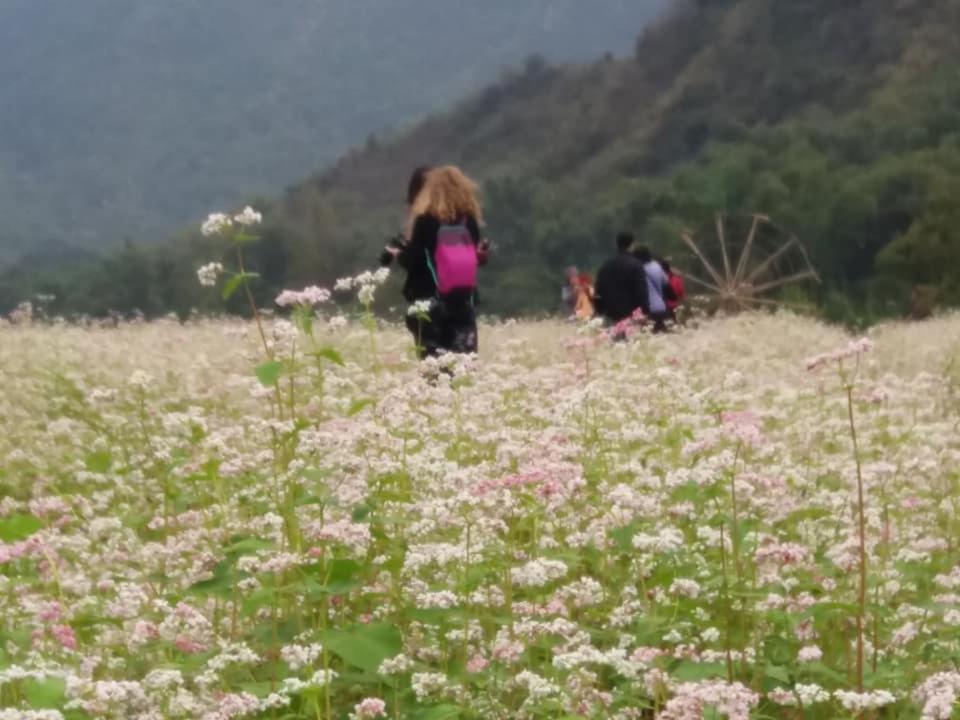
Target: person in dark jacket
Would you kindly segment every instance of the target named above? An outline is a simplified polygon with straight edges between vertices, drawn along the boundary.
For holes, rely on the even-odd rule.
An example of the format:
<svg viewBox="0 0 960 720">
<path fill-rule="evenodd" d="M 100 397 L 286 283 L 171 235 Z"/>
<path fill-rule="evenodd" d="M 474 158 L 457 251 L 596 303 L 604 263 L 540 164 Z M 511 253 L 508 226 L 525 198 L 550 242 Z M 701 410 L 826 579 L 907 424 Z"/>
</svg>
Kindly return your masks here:
<svg viewBox="0 0 960 720">
<path fill-rule="evenodd" d="M 646 314 L 649 310 L 646 275 L 641 263 L 629 253 L 634 240 L 630 233 L 621 233 L 617 238 L 617 254 L 605 262 L 598 272 L 595 285 L 595 306 L 597 314 L 605 318 L 608 324 L 614 325 L 630 317 L 639 309 Z"/>
<path fill-rule="evenodd" d="M 476 353 L 478 348 L 475 306 L 476 286 L 470 284 L 451 289 L 438 287 L 438 272 L 443 272 L 435 258 L 440 232 L 458 228 L 467 234 L 476 254 L 476 265 L 485 265 L 490 247 L 481 235 L 482 211 L 476 196 L 476 185 L 455 166 L 436 168 L 418 168 L 411 178 L 408 193 L 408 224 L 403 242 L 385 248 L 407 272 L 402 294 L 411 305 L 406 322 L 416 344 L 419 358 L 435 356 L 441 352 Z"/>
</svg>

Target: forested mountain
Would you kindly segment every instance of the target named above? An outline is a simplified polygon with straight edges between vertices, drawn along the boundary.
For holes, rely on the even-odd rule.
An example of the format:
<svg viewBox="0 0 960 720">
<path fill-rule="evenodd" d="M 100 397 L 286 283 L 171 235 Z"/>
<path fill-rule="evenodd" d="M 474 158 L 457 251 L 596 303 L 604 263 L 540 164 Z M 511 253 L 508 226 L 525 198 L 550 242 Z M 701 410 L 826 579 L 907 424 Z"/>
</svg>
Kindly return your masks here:
<svg viewBox="0 0 960 720">
<path fill-rule="evenodd" d="M 324 165 L 372 132 L 402 126 L 496 78 L 501 70 L 537 52 L 556 61 L 583 60 L 610 50 L 627 53 L 639 27 L 664 4 L 661 0 L 326 0 L 2 0 L 0 10 L 0 261 L 55 241 L 89 248 L 166 236 L 212 207 L 249 194 L 270 193 Z"/>
<path fill-rule="evenodd" d="M 537 61 L 390 140 L 355 149 L 326 170 L 293 187 L 267 206 L 267 222 L 254 261 L 263 275 L 259 291 L 266 302 L 281 287 L 321 282 L 372 264 L 385 237 L 400 223 L 402 189 L 411 168 L 425 162 L 458 162 L 483 182 L 489 233 L 498 251 L 484 280 L 488 312 L 513 313 L 553 309 L 562 268 L 570 262 L 592 267 L 607 253 L 615 230 L 628 227 L 665 252 L 676 246 L 679 228 L 700 223 L 717 211 L 767 213 L 804 239 L 825 281 L 818 294 L 832 315 L 871 314 L 897 311 L 915 284 L 937 286 L 943 301 L 960 300 L 960 84 L 960 0 L 676 0 L 668 16 L 642 33 L 628 59 L 603 58 L 581 66 L 557 67 Z M 131 246 L 115 268 L 142 266 L 141 308 L 188 307 L 210 301 L 193 285 L 193 269 L 220 250 L 190 235 L 153 257 Z M 56 286 L 67 296 L 84 297 L 83 284 L 76 278 Z M 86 306 L 93 310 L 118 301 L 102 294 Z"/>
</svg>

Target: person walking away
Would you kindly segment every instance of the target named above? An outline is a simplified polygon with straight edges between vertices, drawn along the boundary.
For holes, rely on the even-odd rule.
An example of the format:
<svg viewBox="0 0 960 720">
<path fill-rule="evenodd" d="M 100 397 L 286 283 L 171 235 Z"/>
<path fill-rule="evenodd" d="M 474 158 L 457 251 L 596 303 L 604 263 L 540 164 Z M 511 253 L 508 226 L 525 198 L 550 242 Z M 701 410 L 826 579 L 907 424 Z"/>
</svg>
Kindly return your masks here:
<svg viewBox="0 0 960 720">
<path fill-rule="evenodd" d="M 458 167 L 447 166 L 436 168 L 419 168 L 411 178 L 408 196 L 409 206 L 405 241 L 400 248 L 386 248 L 408 273 L 402 294 L 413 307 L 406 323 L 414 337 L 419 358 L 438 356 L 441 352 L 476 353 L 478 348 L 475 306 L 478 268 L 486 263 L 490 245 L 481 238 L 482 211 L 477 196 L 477 186 Z"/>
<path fill-rule="evenodd" d="M 576 286 L 575 315 L 578 320 L 587 321 L 593 318 L 595 313 L 594 300 L 594 289 L 592 281 L 589 274 L 585 272 L 578 275 L 576 281 Z"/>
<path fill-rule="evenodd" d="M 685 288 L 685 284 L 682 277 L 673 271 L 669 262 L 665 260 L 660 260 L 659 262 L 668 279 L 668 284 L 671 292 L 669 297 L 665 297 L 668 313 L 673 322 L 678 322 L 677 312 L 684 303 L 686 298 Z"/>
<path fill-rule="evenodd" d="M 642 264 L 630 254 L 630 248 L 634 241 L 632 234 L 622 233 L 616 237 L 617 253 L 603 264 L 597 274 L 595 289 L 595 308 L 597 313 L 603 317 L 608 325 L 614 325 L 629 318 L 639 309 L 645 313 L 649 313 L 649 308 L 646 277 Z"/>
<path fill-rule="evenodd" d="M 667 276 L 659 262 L 654 259 L 648 248 L 640 247 L 633 254 L 642 265 L 646 279 L 649 308 L 648 314 L 653 322 L 653 333 L 661 333 L 666 331 L 666 321 L 669 315 L 665 297 L 672 294 Z"/>
</svg>

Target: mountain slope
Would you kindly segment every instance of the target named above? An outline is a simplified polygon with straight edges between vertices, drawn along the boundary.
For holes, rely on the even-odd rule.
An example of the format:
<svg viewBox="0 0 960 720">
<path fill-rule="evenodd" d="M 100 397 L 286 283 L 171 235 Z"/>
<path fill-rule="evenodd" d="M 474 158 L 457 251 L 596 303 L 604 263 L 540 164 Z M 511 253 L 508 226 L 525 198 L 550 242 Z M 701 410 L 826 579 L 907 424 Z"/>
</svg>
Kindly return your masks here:
<svg viewBox="0 0 960 720">
<path fill-rule="evenodd" d="M 637 31 L 663 4 L 662 0 L 600 0 L 587 4 L 574 0 L 389 0 L 286 0 L 277 4 L 253 0 L 83 0 L 7 0 L 0 5 L 0 42 L 5 52 L 0 68 L 0 195 L 0 258 L 50 238 L 95 247 L 127 237 L 157 237 L 200 215 L 206 208 L 247 194 L 266 193 L 325 164 L 372 132 L 403 124 L 492 79 L 502 69 L 537 51 L 557 60 L 576 60 L 628 49 Z"/>
<path fill-rule="evenodd" d="M 372 265 L 384 240 L 403 222 L 402 194 L 410 169 L 424 163 L 458 162 L 483 183 L 488 229 L 496 251 L 482 282 L 486 311 L 505 314 L 553 311 L 564 266 L 572 263 L 591 268 L 607 254 L 614 232 L 627 227 L 665 254 L 677 250 L 679 229 L 701 224 L 718 211 L 767 213 L 806 242 L 826 282 L 816 297 L 833 317 L 844 319 L 896 312 L 916 283 L 939 286 L 943 300 L 960 302 L 960 219 L 950 199 L 960 195 L 960 44 L 952 29 L 960 25 L 960 0 L 692 0 L 676 3 L 669 17 L 644 31 L 631 58 L 560 67 L 534 61 L 452 108 L 396 135 L 351 151 L 334 164 L 265 205 L 267 221 L 251 262 L 262 273 L 258 295 L 268 305 L 279 288 L 333 282 L 334 278 Z M 190 232 L 156 256 L 151 308 L 216 306 L 195 284 L 193 270 L 224 251 Z M 46 290 L 86 300 L 63 305 L 101 310 L 116 301 L 87 286 L 47 280 Z"/>
<path fill-rule="evenodd" d="M 877 215 L 843 218 L 845 207 L 834 205 L 841 189 L 862 196 L 872 181 L 854 176 L 847 166 L 856 165 L 864 173 L 883 160 L 883 147 L 868 146 L 902 127 L 927 121 L 920 113 L 946 110 L 935 97 L 941 84 L 952 89 L 958 77 L 934 72 L 954 65 L 960 54 L 950 29 L 960 17 L 960 4 L 953 0 L 879 0 L 836 3 L 831 0 L 720 0 L 677 4 L 672 16 L 643 34 L 633 59 L 559 69 L 536 66 L 467 100 L 450 113 L 431 119 L 387 145 L 352 153 L 330 170 L 295 188 L 274 208 L 278 234 L 291 248 L 319 237 L 329 263 L 290 264 L 291 281 L 330 276 L 344 266 L 368 261 L 357 249 L 368 248 L 400 212 L 398 190 L 410 168 L 427 161 L 460 163 L 486 184 L 490 230 L 502 250 L 500 272 L 494 271 L 496 310 L 512 312 L 550 306 L 562 267 L 572 261 L 594 263 L 607 251 L 610 236 L 620 226 L 631 227 L 666 249 L 676 242 L 677 229 L 717 210 L 776 212 L 811 244 L 832 286 L 845 286 L 870 274 L 877 250 L 900 235 L 921 212 L 917 206 L 888 223 Z M 858 159 L 838 145 L 818 157 L 816 143 L 840 142 L 850 133 L 867 143 Z M 802 163 L 818 161 L 838 166 L 836 174 L 806 175 Z M 935 133 L 923 141 L 933 148 L 944 139 Z M 794 147 L 790 156 L 768 150 Z M 900 110 L 887 116 L 891 102 Z M 842 187 L 848 170 L 850 188 Z"/>
</svg>

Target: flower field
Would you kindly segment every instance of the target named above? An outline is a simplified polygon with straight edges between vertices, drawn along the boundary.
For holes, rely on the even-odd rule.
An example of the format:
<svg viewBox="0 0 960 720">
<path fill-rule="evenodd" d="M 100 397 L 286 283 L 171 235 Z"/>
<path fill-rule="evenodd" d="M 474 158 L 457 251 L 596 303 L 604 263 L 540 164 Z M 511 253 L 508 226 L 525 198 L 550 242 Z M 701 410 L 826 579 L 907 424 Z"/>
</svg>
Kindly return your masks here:
<svg viewBox="0 0 960 720">
<path fill-rule="evenodd" d="M 862 341 L 802 317 L 785 314 L 718 319 L 677 334 L 613 343 L 559 323 L 481 325 L 481 357 L 419 367 L 411 358 L 409 337 L 401 329 L 325 320 L 266 320 L 262 331 L 242 321 L 157 322 L 98 328 L 0 324 L 0 720 L 105 719 L 351 718 L 468 719 L 958 718 L 960 690 L 960 317 L 877 327 Z"/>
</svg>

